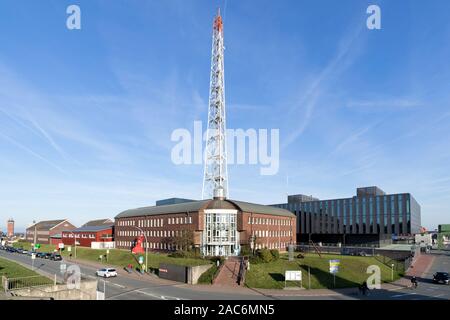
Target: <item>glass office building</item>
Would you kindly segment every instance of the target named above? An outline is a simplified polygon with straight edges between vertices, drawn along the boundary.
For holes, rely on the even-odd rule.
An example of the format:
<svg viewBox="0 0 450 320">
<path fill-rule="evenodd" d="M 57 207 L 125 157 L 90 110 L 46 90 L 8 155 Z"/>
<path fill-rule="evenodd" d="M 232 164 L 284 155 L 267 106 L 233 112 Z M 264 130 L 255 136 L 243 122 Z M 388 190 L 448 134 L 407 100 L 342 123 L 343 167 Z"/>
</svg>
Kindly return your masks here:
<svg viewBox="0 0 450 320">
<path fill-rule="evenodd" d="M 356 196 L 349 198 L 326 200 L 319 200 L 315 198 L 299 195 L 288 196 L 288 203 L 275 205 L 274 206 L 289 210 L 297 215 L 297 238 L 299 242 L 307 242 L 311 240 L 315 242 L 335 243 L 339 242 L 344 244 L 359 243 L 376 243 L 389 242 L 394 239 L 408 238 L 420 232 L 421 220 L 421 207 L 410 193 L 387 194 L 377 187 L 358 188 Z"/>
</svg>

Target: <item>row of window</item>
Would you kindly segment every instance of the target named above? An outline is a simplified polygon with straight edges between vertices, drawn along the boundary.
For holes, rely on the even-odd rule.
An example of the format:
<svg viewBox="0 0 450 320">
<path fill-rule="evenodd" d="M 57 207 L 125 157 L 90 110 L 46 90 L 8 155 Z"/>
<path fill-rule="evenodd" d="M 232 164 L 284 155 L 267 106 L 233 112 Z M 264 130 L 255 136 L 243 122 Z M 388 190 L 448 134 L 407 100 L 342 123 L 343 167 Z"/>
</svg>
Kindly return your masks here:
<svg viewBox="0 0 450 320">
<path fill-rule="evenodd" d="M 137 226 L 140 227 L 163 227 L 164 223 L 164 219 L 162 218 L 146 218 L 145 220 L 143 219 L 139 220 L 131 220 L 133 219 L 127 220 L 119 220 L 118 222 L 118 226 L 136 226 L 136 221 L 137 221 Z"/>
<path fill-rule="evenodd" d="M 46 238 L 37 238 L 37 241 L 40 242 L 46 242 L 50 239 Z M 27 240 L 30 241 L 34 241 L 34 238 L 32 237 L 28 237 Z"/>
<path fill-rule="evenodd" d="M 178 217 L 176 218 L 168 218 L 168 224 L 192 224 L 192 217 Z"/>
<path fill-rule="evenodd" d="M 287 226 L 291 226 L 291 220 L 289 219 L 282 219 L 262 218 L 257 218 L 249 216 L 248 220 L 248 224 L 259 225 L 272 225 Z"/>
<path fill-rule="evenodd" d="M 131 220 L 119 220 L 118 222 L 118 226 L 136 226 L 136 221 L 137 223 L 137 227 L 144 228 L 159 227 L 163 227 L 164 225 L 164 218 L 152 218 L 146 217 L 145 219 L 135 220 L 129 219 Z M 193 222 L 192 217 L 189 217 L 185 216 L 187 217 L 182 217 L 166 218 L 167 220 L 167 224 L 192 224 Z"/>
<path fill-rule="evenodd" d="M 95 239 L 95 235 L 93 234 L 88 234 L 90 235 L 85 234 L 81 234 L 81 237 L 80 236 L 80 234 L 71 234 L 72 233 L 68 234 L 62 234 L 62 238 L 74 238 L 74 235 L 75 235 L 75 238 L 80 238 L 86 239 L 87 238 L 91 239 Z"/>
<path fill-rule="evenodd" d="M 36 231 L 36 234 L 39 235 L 48 235 L 49 233 L 49 231 Z M 27 231 L 27 235 L 34 235 L 34 230 L 30 230 L 32 231 Z"/>
<path fill-rule="evenodd" d="M 290 230 L 254 230 L 252 233 L 253 236 L 260 237 L 285 237 L 292 236 L 292 231 Z"/>
<path fill-rule="evenodd" d="M 148 237 L 175 237 L 182 236 L 184 231 L 186 230 L 152 230 L 148 231 L 144 231 L 144 234 Z M 133 231 L 123 230 L 125 231 L 120 230 L 122 231 L 118 231 L 118 236 L 131 237 L 137 237 L 143 233 L 141 231 L 137 231 L 131 230 Z"/>
<path fill-rule="evenodd" d="M 255 244 L 255 249 L 261 249 L 265 248 L 272 249 L 285 250 L 289 243 L 285 242 L 270 242 L 266 244 L 259 244 L 261 243 Z"/>
</svg>

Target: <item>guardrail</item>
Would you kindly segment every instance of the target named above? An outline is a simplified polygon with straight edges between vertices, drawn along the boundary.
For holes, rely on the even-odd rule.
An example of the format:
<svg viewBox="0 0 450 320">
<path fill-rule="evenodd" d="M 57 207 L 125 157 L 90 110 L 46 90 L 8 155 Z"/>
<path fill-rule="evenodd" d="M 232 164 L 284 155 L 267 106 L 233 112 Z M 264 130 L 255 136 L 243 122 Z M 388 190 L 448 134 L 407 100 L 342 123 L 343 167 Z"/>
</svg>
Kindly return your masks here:
<svg viewBox="0 0 450 320">
<path fill-rule="evenodd" d="M 10 291 L 36 287 L 52 285 L 56 284 L 56 278 L 52 280 L 44 276 L 38 275 L 39 276 L 19 277 L 15 278 L 11 278 L 3 277 L 2 281 L 5 292 Z"/>
</svg>

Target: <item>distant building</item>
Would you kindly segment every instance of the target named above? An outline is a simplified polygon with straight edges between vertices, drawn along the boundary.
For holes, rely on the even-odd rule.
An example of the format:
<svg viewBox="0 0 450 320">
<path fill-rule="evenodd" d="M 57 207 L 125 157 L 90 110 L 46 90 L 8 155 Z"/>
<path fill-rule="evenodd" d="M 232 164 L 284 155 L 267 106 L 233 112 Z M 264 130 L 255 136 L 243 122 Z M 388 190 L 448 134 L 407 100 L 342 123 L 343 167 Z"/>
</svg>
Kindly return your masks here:
<svg viewBox="0 0 450 320">
<path fill-rule="evenodd" d="M 388 195 L 382 190 L 376 187 L 357 188 L 356 196 L 350 198 L 326 200 L 320 200 L 302 195 L 288 196 L 288 203 L 273 205 L 277 207 L 287 209 L 297 215 L 297 238 L 299 242 L 307 242 L 311 240 L 315 242 L 353 244 L 386 244 L 396 239 L 407 238 L 412 238 L 415 234 L 420 233 L 421 219 L 421 207 L 410 193 L 405 193 Z"/>
<path fill-rule="evenodd" d="M 93 220 L 89 221 L 81 226 L 84 227 L 101 226 L 106 226 L 104 225 L 110 226 L 114 225 L 114 221 L 110 219 L 99 219 L 97 220 Z"/>
<path fill-rule="evenodd" d="M 14 235 L 14 221 L 11 217 L 7 222 L 7 236 L 8 238 L 12 238 Z"/>
<path fill-rule="evenodd" d="M 66 219 L 60 219 L 58 220 L 41 221 L 32 225 L 26 229 L 26 241 L 33 243 L 36 238 L 36 243 L 41 244 L 54 244 L 56 245 L 61 242 L 61 232 L 64 230 L 71 230 L 77 228 Z"/>
<path fill-rule="evenodd" d="M 103 225 L 85 225 L 79 228 L 68 231 L 62 231 L 62 242 L 66 245 L 74 245 L 76 240 L 77 246 L 87 247 L 91 247 L 93 242 L 112 242 L 114 238 L 113 237 L 113 224 L 105 224 Z"/>
<path fill-rule="evenodd" d="M 170 199 L 165 199 L 156 201 L 156 206 L 160 206 L 167 205 L 184 203 L 196 201 L 191 199 L 177 198 L 168 198 Z"/>
</svg>

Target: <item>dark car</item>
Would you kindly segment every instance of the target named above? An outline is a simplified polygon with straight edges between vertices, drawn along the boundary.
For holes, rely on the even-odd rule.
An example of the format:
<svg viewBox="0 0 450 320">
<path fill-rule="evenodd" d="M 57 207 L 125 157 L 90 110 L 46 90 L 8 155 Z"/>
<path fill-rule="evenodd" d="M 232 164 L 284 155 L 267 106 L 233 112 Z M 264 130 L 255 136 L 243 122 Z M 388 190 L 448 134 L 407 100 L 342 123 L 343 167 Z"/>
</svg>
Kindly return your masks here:
<svg viewBox="0 0 450 320">
<path fill-rule="evenodd" d="M 42 258 L 47 259 L 51 259 L 49 258 L 53 255 L 50 253 L 45 253 L 44 257 Z"/>
<path fill-rule="evenodd" d="M 19 248 L 14 251 L 21 254 L 23 253 L 23 248 Z"/>
<path fill-rule="evenodd" d="M 433 281 L 434 283 L 438 283 L 449 284 L 449 274 L 446 272 L 438 272 L 433 275 Z"/>
<path fill-rule="evenodd" d="M 50 256 L 50 260 L 56 261 L 60 261 L 62 260 L 62 256 L 59 254 L 53 254 Z"/>
<path fill-rule="evenodd" d="M 46 253 L 44 252 L 38 252 L 36 255 L 36 257 L 41 258 L 45 258 Z"/>
</svg>

